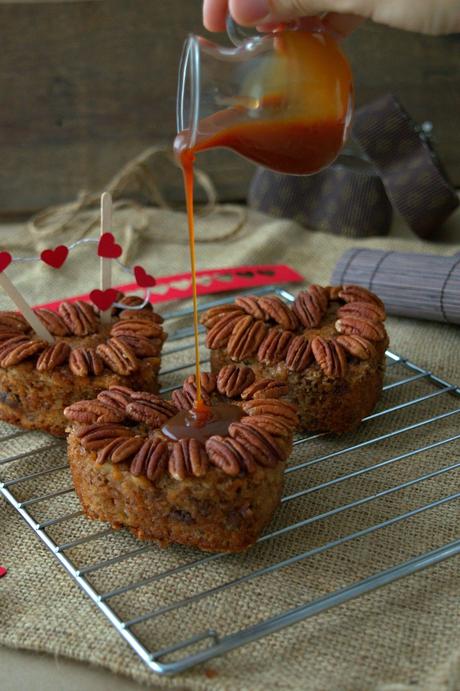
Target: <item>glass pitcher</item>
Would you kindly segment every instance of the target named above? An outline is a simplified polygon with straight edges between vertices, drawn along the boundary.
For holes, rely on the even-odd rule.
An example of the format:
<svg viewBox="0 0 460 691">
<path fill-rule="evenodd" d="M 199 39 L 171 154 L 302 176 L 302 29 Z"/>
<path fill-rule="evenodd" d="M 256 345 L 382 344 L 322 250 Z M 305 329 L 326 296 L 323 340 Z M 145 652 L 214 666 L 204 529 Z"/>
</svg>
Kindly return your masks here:
<svg viewBox="0 0 460 691">
<path fill-rule="evenodd" d="M 348 62 L 332 35 L 319 23 L 313 30 L 291 29 L 244 38 L 230 21 L 228 32 L 235 45 L 231 47 L 222 47 L 204 38 L 192 35 L 186 40 L 180 65 L 177 101 L 177 130 L 175 149 L 179 158 L 186 149 L 193 153 L 217 147 L 229 148 L 252 161 L 279 172 L 298 174 L 315 173 L 331 163 L 338 155 L 346 138 L 353 110 L 353 91 L 351 71 Z"/>
</svg>

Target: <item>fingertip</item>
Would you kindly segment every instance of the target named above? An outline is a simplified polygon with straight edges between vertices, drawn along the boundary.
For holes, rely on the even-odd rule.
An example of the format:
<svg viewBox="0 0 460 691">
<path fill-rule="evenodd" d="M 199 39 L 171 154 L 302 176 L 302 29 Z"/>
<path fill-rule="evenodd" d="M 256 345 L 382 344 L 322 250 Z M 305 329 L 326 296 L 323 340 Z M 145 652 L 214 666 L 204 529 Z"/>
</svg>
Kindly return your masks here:
<svg viewBox="0 0 460 691">
<path fill-rule="evenodd" d="M 237 23 L 243 26 L 254 26 L 267 23 L 270 19 L 270 8 L 267 0 L 252 0 L 249 2 L 246 0 L 229 0 L 229 9 L 232 16 Z"/>
<path fill-rule="evenodd" d="M 204 0 L 203 5 L 203 22 L 204 26 L 208 31 L 215 32 L 220 32 L 225 30 L 225 25 L 228 8 L 228 4 L 227 0 Z"/>
</svg>

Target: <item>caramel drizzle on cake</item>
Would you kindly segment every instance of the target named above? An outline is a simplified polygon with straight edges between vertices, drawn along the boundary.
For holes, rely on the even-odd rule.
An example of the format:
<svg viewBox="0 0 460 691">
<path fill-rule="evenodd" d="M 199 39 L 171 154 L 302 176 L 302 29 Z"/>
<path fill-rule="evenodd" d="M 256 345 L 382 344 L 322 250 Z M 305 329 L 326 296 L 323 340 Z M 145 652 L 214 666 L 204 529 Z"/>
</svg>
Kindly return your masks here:
<svg viewBox="0 0 460 691">
<path fill-rule="evenodd" d="M 386 317 L 384 305 L 378 297 L 363 287 L 351 285 L 322 287 L 318 285 L 312 285 L 307 289 L 300 292 L 291 307 L 276 296 L 265 297 L 245 296 L 237 298 L 233 304 L 211 308 L 203 316 L 201 322 L 207 328 L 206 346 L 211 349 L 225 349 L 234 361 L 252 359 L 267 365 L 274 365 L 283 362 L 289 371 L 299 373 L 316 364 L 328 378 L 340 378 L 345 376 L 350 359 L 368 360 L 376 354 L 374 344 L 387 338 L 383 323 Z M 327 336 L 320 333 L 324 325 L 332 303 L 338 303 L 333 327 Z"/>
<path fill-rule="evenodd" d="M 13 312 L 0 312 L 0 368 L 7 368 L 17 365 L 27 360 L 35 359 L 35 368 L 41 372 L 51 372 L 57 368 L 66 365 L 75 377 L 100 376 L 105 368 L 120 375 L 128 375 L 138 370 L 140 360 L 151 357 L 159 357 L 166 335 L 161 325 L 163 320 L 161 316 L 155 313 L 150 305 L 138 310 L 116 310 L 114 323 L 105 341 L 91 346 L 72 344 L 72 337 L 82 339 L 98 334 L 100 329 L 99 316 L 91 305 L 82 301 L 71 303 L 63 302 L 56 312 L 46 309 L 36 309 L 35 313 L 53 336 L 60 340 L 51 345 L 34 336 L 30 326 L 21 314 Z M 142 304 L 142 298 L 135 296 L 120 296 L 119 302 L 127 307 L 131 307 Z"/>
<path fill-rule="evenodd" d="M 161 434 L 161 426 L 181 410 L 191 410 L 196 398 L 196 383 L 194 374 L 187 378 L 181 389 L 173 392 L 171 402 L 148 392 L 137 392 L 122 386 L 114 386 L 98 394 L 97 399 L 75 403 L 64 409 L 64 415 L 76 425 L 75 434 L 83 448 L 96 454 L 96 464 L 129 462 L 130 472 L 136 477 L 142 475 L 152 482 L 157 482 L 165 475 L 182 481 L 188 478 L 203 477 L 211 466 L 230 476 L 256 472 L 257 467 L 272 467 L 288 458 L 290 438 L 298 423 L 296 407 L 282 398 L 287 392 L 287 387 L 281 383 L 268 379 L 255 383 L 251 368 L 232 364 L 222 369 L 217 376 L 204 372 L 201 376 L 202 392 L 212 401 L 224 396 L 242 408 L 243 416 L 240 421 L 230 424 L 227 436 L 213 435 L 203 444 L 195 439 L 168 440 Z"/>
</svg>

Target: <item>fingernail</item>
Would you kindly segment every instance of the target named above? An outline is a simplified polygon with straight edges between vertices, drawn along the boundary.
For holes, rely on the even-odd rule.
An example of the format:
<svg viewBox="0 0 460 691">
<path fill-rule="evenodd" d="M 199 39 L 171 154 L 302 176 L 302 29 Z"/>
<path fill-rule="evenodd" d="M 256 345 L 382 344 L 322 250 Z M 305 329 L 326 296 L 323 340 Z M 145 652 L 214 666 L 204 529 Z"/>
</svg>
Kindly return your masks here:
<svg viewBox="0 0 460 691">
<path fill-rule="evenodd" d="M 243 6 L 238 8 L 237 16 L 234 17 L 237 22 L 252 24 L 263 21 L 270 13 L 270 8 L 267 0 L 251 0 L 251 3 L 239 3 Z"/>
</svg>

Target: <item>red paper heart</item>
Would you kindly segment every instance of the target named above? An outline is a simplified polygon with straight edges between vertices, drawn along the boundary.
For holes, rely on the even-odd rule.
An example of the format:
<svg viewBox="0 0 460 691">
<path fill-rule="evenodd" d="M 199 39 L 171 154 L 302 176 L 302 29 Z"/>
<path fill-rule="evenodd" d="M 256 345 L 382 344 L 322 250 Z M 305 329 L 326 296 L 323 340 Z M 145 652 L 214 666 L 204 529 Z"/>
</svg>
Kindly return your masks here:
<svg viewBox="0 0 460 691">
<path fill-rule="evenodd" d="M 98 246 L 98 256 L 104 258 L 116 259 L 121 256 L 122 252 L 122 247 L 118 244 L 115 241 L 113 234 L 109 232 L 102 234 L 99 241 Z"/>
<path fill-rule="evenodd" d="M 117 299 L 118 295 L 118 291 L 112 288 L 110 288 L 103 291 L 98 289 L 96 289 L 90 292 L 89 296 L 91 300 L 96 306 L 99 310 L 104 311 L 108 310 Z"/>
<path fill-rule="evenodd" d="M 141 266 L 135 266 L 134 271 L 135 279 L 138 286 L 142 288 L 148 288 L 156 286 L 156 281 L 154 277 L 146 272 Z"/>
<path fill-rule="evenodd" d="M 68 248 L 64 245 L 60 245 L 53 249 L 47 249 L 43 251 L 40 255 L 41 260 L 53 268 L 58 269 L 63 265 L 67 258 L 69 252 Z"/>
<path fill-rule="evenodd" d="M 2 251 L 1 253 L 0 251 L 0 273 L 2 272 L 8 267 L 12 260 L 12 257 L 10 253 L 6 251 Z"/>
<path fill-rule="evenodd" d="M 0 567 L 0 578 L 1 578 L 7 574 L 7 569 L 5 567 L 1 566 Z"/>
</svg>

